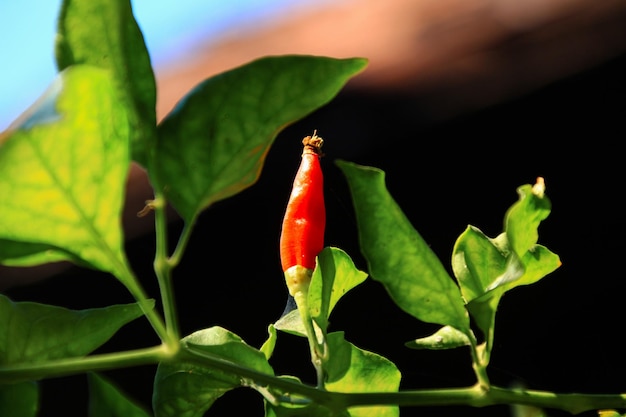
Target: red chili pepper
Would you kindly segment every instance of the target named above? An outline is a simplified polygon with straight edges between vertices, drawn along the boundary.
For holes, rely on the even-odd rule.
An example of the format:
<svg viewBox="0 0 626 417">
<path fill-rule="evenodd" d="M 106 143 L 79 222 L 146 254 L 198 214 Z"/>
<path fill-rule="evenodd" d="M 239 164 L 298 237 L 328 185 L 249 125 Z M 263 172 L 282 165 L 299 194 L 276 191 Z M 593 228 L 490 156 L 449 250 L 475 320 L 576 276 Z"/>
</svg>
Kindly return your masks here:
<svg viewBox="0 0 626 417">
<path fill-rule="evenodd" d="M 323 177 L 320 163 L 322 140 L 314 131 L 313 136 L 307 136 L 302 141 L 304 148 L 300 165 L 294 180 L 292 190 L 283 221 L 280 239 L 280 257 L 288 288 L 291 295 L 301 290 L 308 288 L 308 284 L 316 263 L 316 256 L 323 250 L 326 214 L 325 210 L 323 188 Z"/>
</svg>

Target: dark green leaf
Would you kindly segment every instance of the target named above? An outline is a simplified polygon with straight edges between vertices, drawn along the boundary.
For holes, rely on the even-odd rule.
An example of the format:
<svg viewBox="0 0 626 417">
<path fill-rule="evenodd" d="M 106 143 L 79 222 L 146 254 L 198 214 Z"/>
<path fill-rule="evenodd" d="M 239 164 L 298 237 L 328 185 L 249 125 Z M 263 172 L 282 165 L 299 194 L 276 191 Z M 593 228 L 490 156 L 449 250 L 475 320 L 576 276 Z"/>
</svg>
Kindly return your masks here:
<svg viewBox="0 0 626 417">
<path fill-rule="evenodd" d="M 121 219 L 129 162 L 128 139 L 128 125 L 125 112 L 115 94 L 107 71 L 88 66 L 74 66 L 61 73 L 44 96 L 12 125 L 10 129 L 0 136 L 0 195 L 4 196 L 0 211 L 0 260 L 4 263 L 24 265 L 32 265 L 48 261 L 65 259 L 82 262 L 92 267 L 121 276 L 120 270 L 128 268 L 124 252 Z"/>
<path fill-rule="evenodd" d="M 155 379 L 153 401 L 153 408 L 157 417 L 202 417 L 215 401 L 225 393 L 235 388 L 243 386 L 244 382 L 239 376 L 225 373 L 208 366 L 204 367 L 196 363 L 173 362 L 159 364 Z M 260 351 L 248 345 L 238 336 L 227 330 L 220 327 L 214 327 L 198 331 L 182 339 L 183 344 L 192 346 L 213 356 L 273 376 L 273 371 L 264 354 Z"/>
<path fill-rule="evenodd" d="M 359 348 L 346 341 L 342 332 L 328 333 L 329 359 L 327 364 L 328 380 L 324 387 L 329 391 L 346 392 L 397 392 L 400 384 L 401 374 L 395 365 L 387 359 L 379 355 Z M 395 406 L 371 406 L 367 407 L 353 407 L 348 410 L 351 417 L 394 417 L 399 415 L 399 408 Z"/>
<path fill-rule="evenodd" d="M 202 210 L 217 201 L 230 197 L 255 183 L 258 178 L 267 153 L 276 136 L 284 127 L 308 114 L 330 101 L 350 78 L 363 69 L 367 62 L 363 59 L 337 59 L 307 56 L 283 56 L 262 58 L 206 80 L 193 89 L 159 125 L 158 145 L 155 165 L 149 170 L 150 176 L 159 189 L 163 189 L 177 211 L 189 222 Z"/>
<path fill-rule="evenodd" d="M 103 308 L 97 308 L 77 311 L 60 307 L 30 302 L 14 302 L 0 294 L 0 326 L 3 330 L 0 334 L 0 365 L 25 363 L 84 356 L 91 352 L 111 338 L 123 325 L 143 315 L 138 304 L 116 305 Z"/>
<path fill-rule="evenodd" d="M 112 383 L 100 375 L 93 373 L 88 374 L 90 395 L 89 400 L 89 417 L 149 417 L 150 415 L 146 410 L 137 403 L 129 398 Z"/>
<path fill-rule="evenodd" d="M 76 64 L 87 64 L 109 70 L 113 77 L 115 90 L 125 104 L 131 125 L 133 159 L 147 167 L 147 152 L 153 147 L 156 136 L 156 85 L 149 56 L 142 33 L 133 16 L 130 0 L 64 0 L 58 22 L 58 31 L 56 41 L 56 51 L 57 67 L 61 70 Z"/>
<path fill-rule="evenodd" d="M 383 284 L 396 304 L 406 312 L 423 321 L 452 326 L 468 334 L 469 330 L 469 320 L 459 288 L 449 275 L 437 257 L 415 229 L 386 189 L 384 172 L 376 168 L 366 167 L 343 161 L 338 161 L 339 166 L 347 178 L 355 209 L 361 250 L 368 263 L 370 276 Z"/>
<path fill-rule="evenodd" d="M 414 340 L 406 343 L 405 345 L 410 348 L 416 349 L 445 350 L 470 345 L 471 343 L 466 334 L 461 332 L 450 326 L 444 326 L 432 335 Z"/>
<path fill-rule="evenodd" d="M 28 381 L 15 384 L 0 384 L 0 416 L 15 417 L 36 417 L 39 410 L 39 388 L 37 383 L 33 381 Z"/>
<path fill-rule="evenodd" d="M 33 243 L 19 242 L 6 239 L 0 239 L 0 264 L 15 266 L 24 266 L 41 265 L 71 259 L 75 264 L 80 264 L 81 260 L 77 258 L 72 254 L 61 249 L 50 245 Z"/>
</svg>

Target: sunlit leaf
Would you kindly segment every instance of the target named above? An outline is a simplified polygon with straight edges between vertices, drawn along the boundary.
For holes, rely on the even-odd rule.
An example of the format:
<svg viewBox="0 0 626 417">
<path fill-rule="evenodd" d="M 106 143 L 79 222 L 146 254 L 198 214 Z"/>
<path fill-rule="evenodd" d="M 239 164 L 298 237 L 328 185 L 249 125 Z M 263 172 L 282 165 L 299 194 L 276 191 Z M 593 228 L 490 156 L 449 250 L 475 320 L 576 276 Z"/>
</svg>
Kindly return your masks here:
<svg viewBox="0 0 626 417">
<path fill-rule="evenodd" d="M 361 71 L 366 65 L 365 59 L 338 59 L 308 56 L 280 56 L 263 58 L 205 80 L 190 92 L 159 125 L 158 145 L 155 165 L 148 173 L 158 188 L 163 189 L 177 211 L 189 222 L 202 210 L 217 201 L 230 197 L 255 183 L 258 178 L 267 153 L 276 136 L 282 129 L 327 103 L 337 94 L 350 77 Z"/>
<path fill-rule="evenodd" d="M 450 326 L 444 326 L 432 335 L 425 337 L 416 339 L 405 344 L 408 347 L 414 349 L 422 349 L 439 350 L 450 349 L 470 345 L 470 341 L 466 334 L 461 332 Z"/>
<path fill-rule="evenodd" d="M 621 417 L 624 415 L 619 413 L 615 410 L 598 410 L 598 416 L 601 417 Z"/>
<path fill-rule="evenodd" d="M 112 87 L 107 71 L 87 66 L 74 66 L 61 73 L 44 96 L 12 125 L 0 144 L 0 195 L 4 196 L 0 209 L 0 261 L 10 264 L 31 265 L 47 261 L 64 259 L 81 262 L 120 277 L 120 270 L 127 268 L 123 245 L 121 214 L 129 165 L 128 128 L 126 116 Z"/>
<path fill-rule="evenodd" d="M 317 262 L 308 291 L 308 304 L 310 315 L 315 321 L 319 330 L 325 332 L 328 325 L 328 319 L 338 300 L 350 290 L 360 284 L 367 278 L 367 274 L 357 269 L 349 256 L 340 249 L 326 246 L 318 256 Z M 275 324 L 275 328 L 288 333 L 306 337 L 306 330 L 303 324 L 298 310 L 293 310 L 281 317 Z"/>
<path fill-rule="evenodd" d="M 346 341 L 343 332 L 328 333 L 329 360 L 327 364 L 328 380 L 324 387 L 329 391 L 346 392 L 397 392 L 400 384 L 401 374 L 395 365 L 387 359 L 377 354 L 361 349 Z M 395 406 L 370 406 L 368 407 L 353 407 L 348 409 L 349 415 L 353 417 L 393 417 L 399 415 L 399 408 Z"/>
<path fill-rule="evenodd" d="M 37 417 L 39 409 L 39 387 L 37 383 L 33 381 L 28 381 L 15 384 L 0 384 L 0 416 L 21 417 Z"/>
<path fill-rule="evenodd" d="M 486 350 L 491 351 L 495 322 L 495 317 L 501 297 L 508 291 L 518 286 L 531 284 L 539 280 L 559 267 L 561 263 L 559 257 L 541 245 L 537 245 L 539 223 L 549 215 L 550 204 L 545 194 L 545 185 L 540 178 L 535 186 L 526 185 L 518 188 L 519 200 L 508 209 L 505 218 L 505 231 L 493 239 L 486 236 L 476 227 L 469 226 L 457 240 L 453 251 L 452 266 L 463 295 L 467 303 L 467 307 L 476 324 L 487 338 Z"/>
<path fill-rule="evenodd" d="M 338 161 L 339 166 L 347 178 L 356 214 L 361 251 L 367 260 L 370 276 L 383 284 L 396 304 L 406 312 L 423 321 L 452 326 L 469 334 L 469 320 L 459 288 L 449 275 L 440 261 L 410 222 L 386 189 L 384 172 L 375 168 L 362 166 L 344 161 Z"/>
<path fill-rule="evenodd" d="M 153 408 L 157 417 L 201 417 L 221 395 L 233 389 L 244 386 L 244 381 L 238 376 L 225 373 L 210 366 L 203 366 L 197 363 L 177 362 L 159 364 L 155 378 L 153 401 Z M 264 354 L 260 351 L 246 344 L 240 337 L 225 329 L 218 326 L 198 331 L 182 339 L 183 344 L 192 346 L 197 349 L 210 355 L 269 375 L 273 375 L 273 371 Z"/>
<path fill-rule="evenodd" d="M 117 388 L 113 383 L 102 376 L 94 373 L 88 374 L 89 384 L 89 417 L 149 417 L 150 415 L 145 409 Z"/>
<path fill-rule="evenodd" d="M 326 331 L 330 314 L 338 301 L 344 295 L 350 290 L 360 284 L 367 278 L 367 274 L 357 269 L 352 260 L 345 252 L 337 248 L 326 247 L 318 256 L 316 269 L 315 268 L 309 288 L 308 297 L 308 305 L 311 316 L 316 322 L 320 328 Z"/>
<path fill-rule="evenodd" d="M 56 42 L 56 51 L 57 67 L 61 70 L 75 64 L 87 64 L 109 70 L 113 77 L 115 90 L 124 102 L 132 128 L 132 153 L 135 160 L 146 166 L 146 154 L 153 145 L 156 137 L 156 85 L 148 52 L 141 31 L 134 18 L 130 0 L 64 0 L 60 12 Z"/>
<path fill-rule="evenodd" d="M 306 337 L 306 330 L 302 321 L 300 313 L 297 309 L 291 311 L 282 317 L 274 323 L 274 327 L 279 330 L 287 333 L 299 336 Z"/>
<path fill-rule="evenodd" d="M 268 360 L 270 359 L 273 353 L 276 344 L 277 338 L 277 332 L 275 327 L 272 323 L 268 327 L 268 338 L 263 344 L 260 349 Z"/>
<path fill-rule="evenodd" d="M 505 232 L 507 235 L 510 247 L 520 258 L 538 242 L 538 228 L 540 224 L 550 213 L 551 209 L 551 205 L 550 201 L 545 194 L 545 185 L 542 178 L 538 178 L 537 184 L 533 186 L 528 184 L 521 186 L 517 189 L 519 200 L 510 207 L 505 216 Z"/>
<path fill-rule="evenodd" d="M 14 302 L 5 296 L 0 294 L 0 326 L 3 330 L 0 334 L 0 365 L 24 363 L 83 356 L 93 351 L 111 338 L 122 326 L 143 315 L 138 304 L 115 305 L 107 307 L 82 310 L 72 310 L 62 307 L 47 305 L 31 302 Z"/>
<path fill-rule="evenodd" d="M 491 284 L 499 277 L 503 275 L 506 268 L 507 258 L 509 254 L 508 247 L 503 247 L 497 242 L 487 237 L 484 233 L 474 226 L 468 226 L 464 232 L 460 235 L 454 245 L 452 259 L 452 268 L 461 290 L 466 303 L 484 295 Z"/>
</svg>

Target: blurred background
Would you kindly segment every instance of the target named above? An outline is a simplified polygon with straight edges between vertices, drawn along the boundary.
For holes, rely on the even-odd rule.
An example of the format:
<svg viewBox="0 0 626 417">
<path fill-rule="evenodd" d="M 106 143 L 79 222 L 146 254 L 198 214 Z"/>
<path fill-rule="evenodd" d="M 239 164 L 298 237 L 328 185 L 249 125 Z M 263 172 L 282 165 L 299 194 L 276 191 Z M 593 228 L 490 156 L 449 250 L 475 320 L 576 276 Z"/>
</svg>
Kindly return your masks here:
<svg viewBox="0 0 626 417">
<path fill-rule="evenodd" d="M 324 164 L 328 213 L 327 244 L 344 249 L 361 269 L 368 269 L 358 247 L 354 217 L 346 183 L 333 161 L 340 158 L 386 170 L 388 189 L 447 268 L 455 240 L 469 223 L 493 237 L 500 233 L 505 210 L 517 200 L 516 188 L 543 175 L 554 210 L 540 228 L 539 242 L 560 255 L 564 266 L 535 285 L 515 289 L 503 299 L 498 314 L 491 377 L 496 385 L 523 384 L 531 388 L 568 392 L 624 392 L 626 368 L 620 343 L 626 280 L 620 260 L 625 248 L 626 223 L 621 195 L 625 178 L 622 144 L 626 134 L 626 2 L 619 0 L 428 0 L 242 1 L 136 1 L 132 3 L 153 59 L 158 86 L 157 114 L 161 119 L 189 89 L 205 78 L 265 55 L 290 53 L 369 58 L 370 64 L 331 103 L 281 132 L 271 150 L 259 182 L 236 197 L 214 205 L 202 215 L 182 264 L 176 271 L 176 286 L 184 334 L 218 324 L 242 336 L 251 345 L 260 346 L 266 336 L 266 325 L 279 317 L 286 297 L 277 249 L 282 214 L 299 160 L 301 138 L 315 130 L 326 140 Z M 402 372 L 404 389 L 469 385 L 473 383 L 468 351 L 410 351 L 402 345 L 408 340 L 429 334 L 435 327 L 412 319 L 392 305 L 377 282 L 367 281 L 341 300 L 331 318 L 332 330 L 345 330 L 348 341 L 394 360 Z M 0 70 L 0 131 L 33 101 L 54 78 L 53 35 L 59 1 L 0 3 L 0 52 L 5 59 Z M 121 285 L 106 275 L 70 267 L 36 284 L 6 287 L 3 292 L 13 299 L 38 301 L 80 308 L 130 301 Z M 302 342 L 281 334 L 275 356 L 277 372 L 313 378 Z M 129 256 L 150 294 L 158 295 L 150 267 L 154 249 L 151 233 L 138 233 L 127 241 Z M 244 390 L 226 394 L 208 415 L 225 415 L 262 413 L 258 396 Z M 86 390 L 81 376 L 45 382 L 44 403 L 49 405 Z M 479 409 L 452 407 L 441 409 L 403 409 L 401 415 L 512 415 L 506 407 Z M 130 378 L 120 372 L 107 373 L 141 401 L 149 405 L 151 386 L 139 388 L 154 370 L 147 367 Z M 150 328 L 134 322 L 119 335 L 150 339 Z M 147 231 L 150 224 L 137 225 L 133 213 L 126 227 Z M 170 231 L 174 242 L 181 224 L 173 219 Z M 142 201 L 147 189 L 141 188 L 130 199 Z M 65 388 L 70 382 L 77 385 L 70 395 Z"/>
</svg>

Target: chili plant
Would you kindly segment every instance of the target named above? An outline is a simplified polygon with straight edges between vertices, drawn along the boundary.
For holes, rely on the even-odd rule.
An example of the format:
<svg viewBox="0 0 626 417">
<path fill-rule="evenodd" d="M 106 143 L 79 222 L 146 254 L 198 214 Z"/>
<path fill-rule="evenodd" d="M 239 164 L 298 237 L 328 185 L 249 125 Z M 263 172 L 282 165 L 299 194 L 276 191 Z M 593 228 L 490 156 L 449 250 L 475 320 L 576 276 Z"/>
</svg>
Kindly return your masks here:
<svg viewBox="0 0 626 417">
<path fill-rule="evenodd" d="M 155 112 L 156 88 L 150 58 L 128 0 L 65 0 L 60 11 L 56 49 L 58 76 L 41 98 L 0 136 L 0 262 L 9 266 L 26 267 L 64 260 L 109 274 L 133 295 L 135 303 L 78 310 L 32 302 L 16 302 L 0 294 L 0 416 L 36 416 L 39 412 L 40 380 L 75 374 L 88 374 L 91 388 L 90 413 L 94 416 L 203 416 L 224 393 L 243 386 L 255 390 L 263 399 L 265 416 L 397 416 L 402 407 L 452 404 L 479 407 L 503 404 L 559 409 L 575 413 L 596 409 L 609 416 L 626 407 L 624 395 L 567 394 L 494 386 L 487 373 L 494 344 L 495 316 L 501 297 L 513 288 L 534 283 L 560 266 L 560 258 L 538 242 L 538 227 L 552 210 L 542 179 L 518 188 L 519 198 L 506 213 L 503 232 L 492 238 L 470 225 L 453 245 L 452 278 L 386 189 L 384 171 L 337 159 L 349 186 L 357 220 L 360 246 L 369 268 L 359 271 L 347 252 L 335 247 L 323 247 L 324 209 L 318 154 L 321 139 L 309 136 L 303 161 L 315 174 L 298 174 L 295 185 L 304 180 L 316 194 L 303 204 L 295 189 L 287 207 L 281 249 L 283 268 L 298 308 L 288 309 L 276 323 L 268 323 L 268 340 L 257 348 L 224 327 L 216 326 L 181 335 L 172 281 L 199 215 L 207 208 L 252 186 L 259 178 L 267 152 L 281 129 L 329 102 L 353 76 L 365 68 L 366 60 L 293 55 L 263 58 L 207 79 L 193 88 L 163 120 L 157 123 Z M 423 390 L 401 389 L 401 372 L 391 360 L 350 343 L 342 331 L 329 331 L 329 317 L 342 296 L 369 278 L 381 282 L 396 305 L 415 319 L 441 326 L 434 334 L 406 342 L 407 349 L 468 349 L 476 381 L 469 387 Z M 156 242 L 154 270 L 160 289 L 159 300 L 150 299 L 126 258 L 121 216 L 128 169 L 133 160 L 146 170 L 155 194 L 143 214 L 153 211 Z M 307 338 L 318 384 L 309 385 L 296 375 L 278 375 L 271 364 L 272 356 L 283 332 Z M 153 404 L 138 406 L 98 371 L 154 365 Z M 149 322 L 161 343 L 112 353 L 94 353 L 130 322 L 142 318 Z M 170 204 L 185 222 L 174 248 L 168 247 L 166 206 Z M 308 228 L 296 228 L 299 221 L 311 222 Z"/>
</svg>

